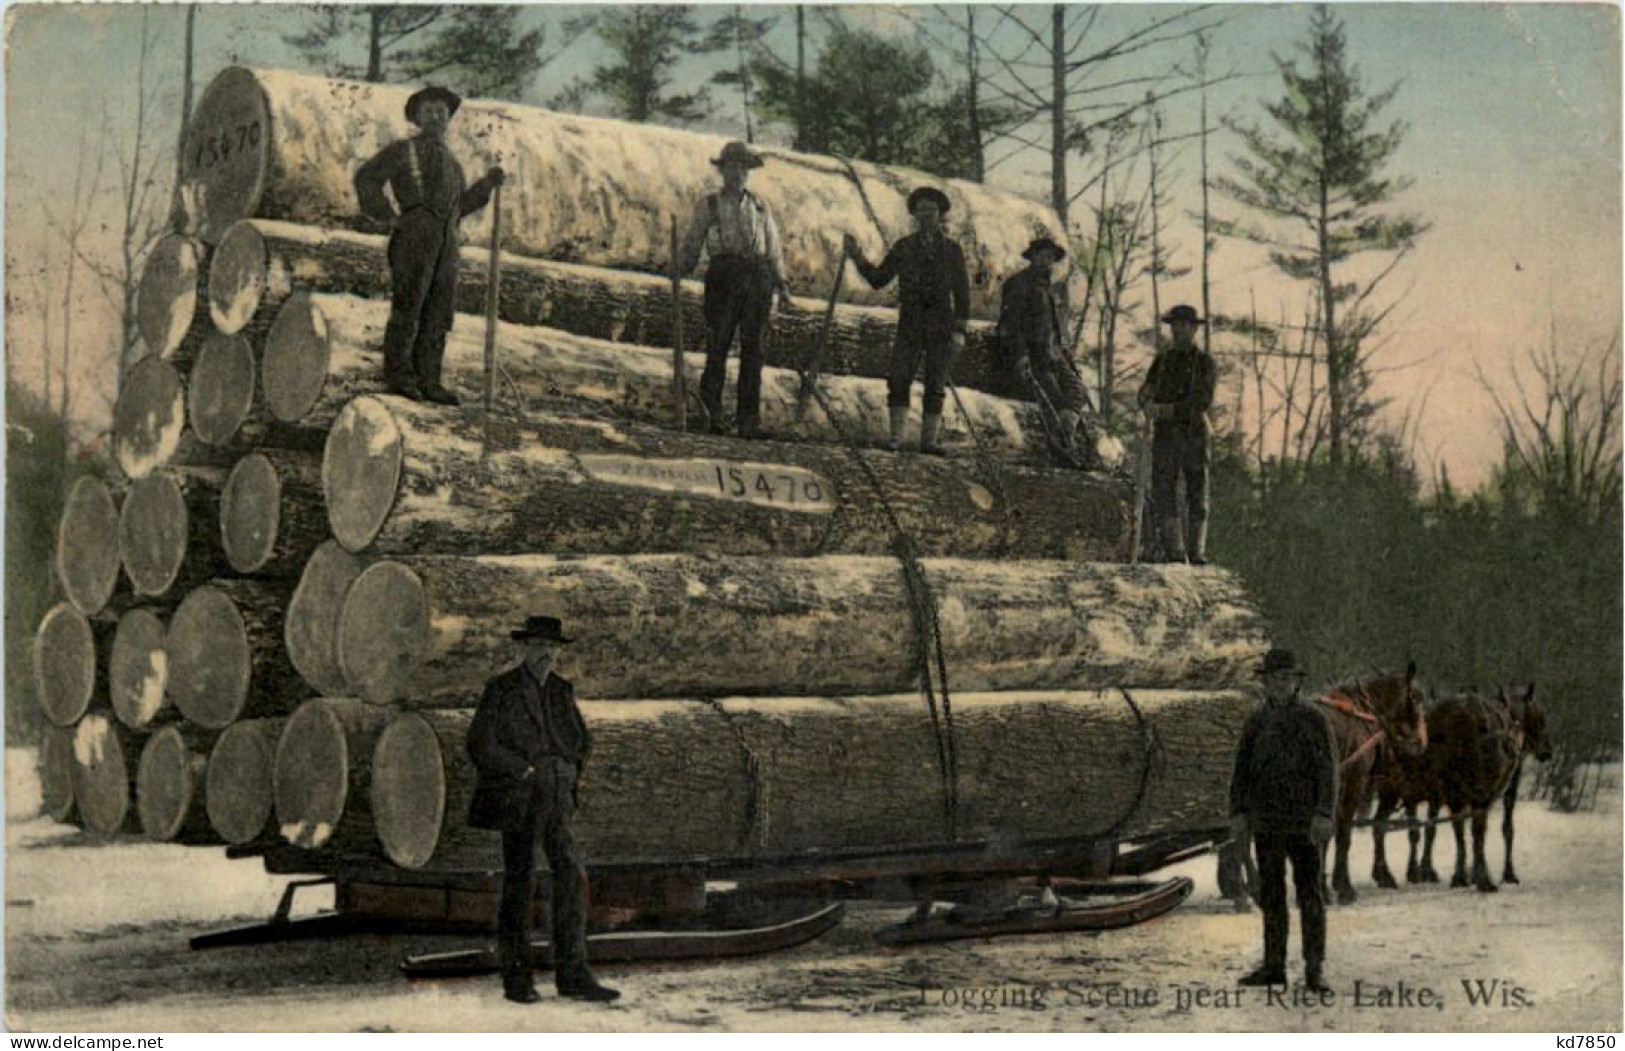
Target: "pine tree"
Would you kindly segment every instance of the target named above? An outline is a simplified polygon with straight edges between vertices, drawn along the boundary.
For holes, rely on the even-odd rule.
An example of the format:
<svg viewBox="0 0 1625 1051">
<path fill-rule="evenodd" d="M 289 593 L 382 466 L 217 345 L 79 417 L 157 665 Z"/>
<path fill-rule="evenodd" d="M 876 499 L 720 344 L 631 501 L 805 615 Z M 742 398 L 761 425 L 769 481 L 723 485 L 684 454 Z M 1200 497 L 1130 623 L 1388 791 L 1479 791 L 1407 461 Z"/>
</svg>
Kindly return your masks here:
<svg viewBox="0 0 1625 1051">
<path fill-rule="evenodd" d="M 714 50 L 714 44 L 706 39 L 690 5 L 629 5 L 608 8 L 572 22 L 575 27 L 590 27 L 609 54 L 610 61 L 567 89 L 555 103 L 564 108 L 579 109 L 593 96 L 606 100 L 612 116 L 640 122 L 661 121 L 684 125 L 707 117 L 712 103 L 705 87 L 690 93 L 671 93 L 674 70 L 684 56 Z"/>
</svg>

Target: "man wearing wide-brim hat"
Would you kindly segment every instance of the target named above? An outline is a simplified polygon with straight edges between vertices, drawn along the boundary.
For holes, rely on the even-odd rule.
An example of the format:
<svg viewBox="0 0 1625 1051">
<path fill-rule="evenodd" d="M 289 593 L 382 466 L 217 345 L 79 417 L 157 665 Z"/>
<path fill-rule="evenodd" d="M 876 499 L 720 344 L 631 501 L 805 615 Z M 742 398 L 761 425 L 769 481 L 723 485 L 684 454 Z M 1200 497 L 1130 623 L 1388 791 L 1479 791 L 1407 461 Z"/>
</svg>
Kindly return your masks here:
<svg viewBox="0 0 1625 1051">
<path fill-rule="evenodd" d="M 1088 393 L 1065 349 L 1065 333 L 1054 295 L 1054 267 L 1065 258 L 1065 250 L 1048 235 L 1034 238 L 1022 254 L 1029 265 L 1005 281 L 1002 287 L 998 331 L 1004 364 L 1014 372 L 1010 380 L 1041 406 L 1041 417 L 1060 452 L 1080 464 L 1095 465 L 1093 441 L 1078 442 L 1078 431 L 1086 413 L 1091 411 Z"/>
<path fill-rule="evenodd" d="M 561 621 L 551 616 L 532 616 L 510 633 L 520 656 L 520 664 L 488 681 L 467 734 L 467 747 L 478 774 L 469 815 L 470 826 L 501 831 L 504 873 L 499 910 L 498 954 L 505 996 L 522 1004 L 540 1000 L 531 978 L 528 914 L 534 880 L 535 849 L 539 840 L 553 874 L 549 898 L 555 985 L 561 996 L 592 1001 L 610 1001 L 620 994 L 602 985 L 588 966 L 586 955 L 586 886 L 582 863 L 571 830 L 577 783 L 590 746 L 590 735 L 574 699 L 572 684 L 552 671 L 559 648 L 573 641 L 563 633 Z"/>
<path fill-rule="evenodd" d="M 1264 922 L 1264 963 L 1238 981 L 1246 986 L 1286 985 L 1286 959 L 1290 922 L 1285 883 L 1287 862 L 1291 863 L 1301 922 L 1305 985 L 1313 991 L 1325 991 L 1326 903 L 1322 877 L 1324 847 L 1332 833 L 1338 790 L 1338 749 L 1329 723 L 1320 711 L 1299 700 L 1303 676 L 1289 650 L 1271 649 L 1258 669 L 1266 702 L 1245 722 L 1236 754 L 1230 792 L 1230 812 L 1235 840 L 1251 843 L 1256 852 L 1259 881 L 1259 900 Z"/>
<path fill-rule="evenodd" d="M 442 383 L 443 348 L 453 320 L 459 246 L 458 225 L 463 217 L 486 206 L 493 189 L 506 179 L 501 167 L 493 167 L 471 186 L 466 185 L 463 170 L 444 142 L 447 125 L 462 103 L 460 96 L 446 88 L 432 85 L 414 92 L 405 103 L 405 118 L 419 129 L 418 135 L 392 143 L 360 167 L 353 179 L 362 215 L 371 228 L 389 231 L 388 255 L 392 290 L 390 315 L 384 337 L 384 380 L 391 393 L 442 404 L 457 405 L 458 397 Z M 390 189 L 400 210 L 396 213 L 384 191 Z"/>
<path fill-rule="evenodd" d="M 705 276 L 704 311 L 708 332 L 707 357 L 699 391 L 713 433 L 723 433 L 722 398 L 728 353 L 737 331 L 741 348 L 736 392 L 736 425 L 742 438 L 760 437 L 760 382 L 764 362 L 763 345 L 776 292 L 783 304 L 789 303 L 780 236 L 773 215 L 763 199 L 746 188 L 749 172 L 764 165 L 762 157 L 743 142 L 728 142 L 711 162 L 722 173 L 723 187 L 702 197 L 691 220 L 678 264 L 681 274 L 693 271 L 703 252 L 709 260 Z"/>
<path fill-rule="evenodd" d="M 1160 320 L 1171 327 L 1172 344 L 1159 350 L 1138 393 L 1138 404 L 1152 421 L 1152 483 L 1149 509 L 1156 560 L 1207 565 L 1206 543 L 1209 499 L 1207 470 L 1209 454 L 1207 413 L 1215 396 L 1216 374 L 1215 360 L 1195 342 L 1195 333 L 1203 321 L 1194 307 L 1181 304 L 1170 309 Z M 1177 484 L 1182 476 L 1185 482 L 1187 516 L 1181 544 L 1180 514 L 1177 504 Z"/>
<path fill-rule="evenodd" d="M 920 451 L 940 456 L 944 451 L 937 441 L 948 382 L 956 356 L 963 351 L 970 308 L 968 269 L 962 247 L 945 233 L 941 224 L 952 203 L 943 191 L 929 186 L 916 188 L 907 197 L 907 208 L 918 229 L 894 243 L 879 266 L 869 263 L 853 235 L 844 235 L 843 247 L 869 285 L 877 290 L 898 279 L 899 316 L 888 379 L 890 449 L 898 449 L 907 417 L 912 381 L 923 365 L 923 411 L 920 438 Z"/>
</svg>

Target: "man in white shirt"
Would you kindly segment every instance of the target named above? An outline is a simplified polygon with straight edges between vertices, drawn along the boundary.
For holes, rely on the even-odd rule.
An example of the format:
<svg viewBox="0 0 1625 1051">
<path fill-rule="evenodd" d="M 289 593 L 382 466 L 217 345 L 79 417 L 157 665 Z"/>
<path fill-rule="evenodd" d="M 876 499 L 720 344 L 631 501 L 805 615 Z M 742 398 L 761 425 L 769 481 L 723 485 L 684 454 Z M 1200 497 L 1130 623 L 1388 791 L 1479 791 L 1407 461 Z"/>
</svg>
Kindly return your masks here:
<svg viewBox="0 0 1625 1051">
<path fill-rule="evenodd" d="M 721 404 L 727 356 L 737 330 L 740 340 L 740 362 L 737 386 L 737 426 L 741 438 L 760 438 L 760 382 L 763 363 L 763 342 L 776 291 L 784 305 L 789 299 L 778 231 L 771 213 L 761 199 L 745 189 L 749 171 L 762 165 L 764 160 L 743 142 L 729 142 L 713 163 L 722 172 L 723 188 L 702 198 L 692 218 L 679 265 L 683 274 L 694 270 L 703 249 L 709 259 L 705 280 L 704 311 L 708 329 L 707 363 L 701 379 L 700 396 L 710 418 L 711 433 L 723 433 Z"/>
</svg>

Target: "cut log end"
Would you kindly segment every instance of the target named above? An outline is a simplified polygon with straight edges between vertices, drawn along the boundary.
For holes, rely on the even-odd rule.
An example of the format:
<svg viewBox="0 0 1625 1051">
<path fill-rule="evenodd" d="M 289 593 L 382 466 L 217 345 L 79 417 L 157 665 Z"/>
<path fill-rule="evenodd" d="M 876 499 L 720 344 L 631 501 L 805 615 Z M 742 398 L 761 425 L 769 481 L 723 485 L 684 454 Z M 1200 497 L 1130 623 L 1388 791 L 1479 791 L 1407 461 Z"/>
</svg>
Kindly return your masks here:
<svg viewBox="0 0 1625 1051">
<path fill-rule="evenodd" d="M 231 567 L 241 573 L 254 573 L 264 566 L 275 550 L 281 514 L 282 495 L 280 478 L 270 459 L 261 453 L 252 453 L 239 461 L 230 474 L 221 498 L 221 533 L 223 546 Z"/>
<path fill-rule="evenodd" d="M 197 821 L 202 812 L 203 772 L 207 763 L 204 755 L 192 747 L 177 727 L 171 726 L 158 731 L 150 738 L 142 752 L 136 778 L 137 809 L 144 834 L 151 840 L 165 842 L 179 838 L 188 825 Z"/>
<path fill-rule="evenodd" d="M 445 819 L 446 777 L 439 736 L 425 719 L 415 714 L 405 714 L 391 721 L 381 735 L 374 752 L 371 776 L 371 802 L 376 834 L 387 858 L 406 869 L 420 868 L 432 858 Z"/>
<path fill-rule="evenodd" d="M 375 397 L 356 398 L 340 412 L 328 437 L 323 459 L 322 484 L 334 537 L 350 551 L 360 551 L 373 541 L 394 505 L 402 469 L 404 454 L 402 435 L 386 399 Z"/>
<path fill-rule="evenodd" d="M 127 743 L 120 731 L 105 715 L 91 714 L 79 723 L 73 742 L 76 800 L 87 829 L 98 834 L 111 835 L 125 830 L 130 820 L 131 785 Z"/>
<path fill-rule="evenodd" d="M 318 547 L 307 562 L 288 606 L 284 625 L 284 644 L 290 661 L 297 672 L 319 693 L 334 695 L 345 693 L 345 681 L 335 647 L 345 596 L 362 571 L 362 563 L 335 541 L 326 541 Z"/>
<path fill-rule="evenodd" d="M 252 349 L 245 337 L 216 334 L 203 343 L 191 372 L 188 393 L 189 420 L 194 431 L 203 442 L 220 447 L 231 441 L 253 409 L 255 390 L 255 361 Z"/>
<path fill-rule="evenodd" d="M 308 294 L 302 291 L 292 294 L 279 311 L 267 336 L 261 359 L 261 378 L 266 404 L 273 416 L 284 422 L 297 422 L 308 413 L 320 397 L 328 372 L 329 353 L 327 323 L 321 311 L 312 303 Z"/>
<path fill-rule="evenodd" d="M 218 331 L 227 334 L 238 334 L 251 320 L 259 308 L 267 288 L 268 252 L 264 237 L 253 223 L 239 222 L 232 225 L 220 240 L 210 263 L 208 281 L 208 295 L 211 320 Z"/>
<path fill-rule="evenodd" d="M 202 253 L 198 243 L 189 238 L 174 234 L 165 234 L 153 247 L 143 270 L 137 296 L 136 314 L 139 333 L 151 352 L 163 358 L 169 358 L 181 344 L 197 317 Z"/>
<path fill-rule="evenodd" d="M 157 472 L 135 481 L 132 485 L 121 510 L 119 526 L 119 552 L 124 569 L 137 595 L 161 595 L 168 591 L 178 575 L 186 558 L 189 533 L 189 513 L 184 495 L 177 480 L 167 472 Z"/>
<path fill-rule="evenodd" d="M 88 615 L 99 612 L 109 601 L 116 586 L 121 562 L 119 547 L 120 515 L 111 491 L 105 482 L 92 476 L 83 476 L 75 482 L 67 498 L 57 531 L 55 558 L 57 575 L 65 595 L 75 608 Z"/>
<path fill-rule="evenodd" d="M 337 634 L 337 657 L 349 690 L 369 703 L 387 704 L 405 695 L 429 645 L 429 606 L 422 580 L 410 569 L 398 563 L 385 561 L 370 566 L 358 577 L 345 597 Z"/>
<path fill-rule="evenodd" d="M 131 368 L 125 378 L 115 407 L 112 432 L 115 458 L 127 478 L 139 479 L 170 462 L 179 446 L 186 419 L 185 393 L 180 375 L 172 366 L 155 355 L 150 355 Z"/>
<path fill-rule="evenodd" d="M 109 693 L 114 712 L 124 725 L 138 729 L 151 725 L 163 707 L 166 695 L 168 658 L 165 649 L 165 630 L 160 618 L 149 610 L 135 609 L 121 617 L 114 635 L 109 663 Z"/>
<path fill-rule="evenodd" d="M 298 847 L 313 849 L 325 846 L 334 834 L 348 801 L 351 757 L 344 726 L 327 699 L 306 702 L 287 720 L 276 750 L 273 777 L 273 791 L 277 824 L 282 838 Z"/>
<path fill-rule="evenodd" d="M 75 816 L 74 767 L 74 731 L 69 728 L 47 725 L 42 736 L 38 763 L 42 794 L 42 808 L 45 815 L 58 822 L 70 822 Z"/>
<path fill-rule="evenodd" d="M 82 717 L 89 708 L 95 687 L 96 671 L 96 646 L 90 623 L 86 617 L 69 603 L 59 603 L 47 612 L 37 629 L 33 651 L 33 676 L 36 695 L 47 720 L 59 726 L 71 726 Z"/>
<path fill-rule="evenodd" d="M 230 598 L 214 587 L 205 586 L 193 590 L 175 612 L 166 639 L 170 696 L 182 714 L 200 726 L 220 730 L 239 718 L 246 703 L 252 668 L 251 648 L 243 618 Z"/>
<path fill-rule="evenodd" d="M 266 171 L 273 130 L 269 102 L 252 71 L 234 66 L 220 73 L 206 89 L 187 127 L 181 149 L 181 200 L 188 217 L 188 230 L 210 245 L 217 243 L 233 223 L 256 213 L 266 184 Z"/>
<path fill-rule="evenodd" d="M 231 725 L 221 735 L 211 752 L 206 773 L 206 810 L 210 826 L 226 843 L 235 845 L 253 842 L 266 836 L 273 808 L 273 771 L 277 739 L 282 720 L 249 720 Z"/>
</svg>

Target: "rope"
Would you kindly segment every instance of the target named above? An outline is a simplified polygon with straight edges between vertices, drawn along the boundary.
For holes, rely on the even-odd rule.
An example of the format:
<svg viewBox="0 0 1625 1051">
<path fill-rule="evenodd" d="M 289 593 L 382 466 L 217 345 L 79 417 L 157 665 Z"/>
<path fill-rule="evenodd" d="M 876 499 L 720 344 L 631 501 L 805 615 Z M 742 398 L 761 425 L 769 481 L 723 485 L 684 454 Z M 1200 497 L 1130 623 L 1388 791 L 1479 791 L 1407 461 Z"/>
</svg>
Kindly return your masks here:
<svg viewBox="0 0 1625 1051">
<path fill-rule="evenodd" d="M 1113 837 L 1141 807 L 1148 792 L 1152 772 L 1159 759 L 1166 756 L 1159 737 L 1127 689 L 1123 687 L 1117 687 L 1119 692 L 1135 717 L 1141 736 L 1143 746 L 1141 775 L 1135 795 L 1128 808 L 1108 827 L 1097 834 L 1097 838 Z"/>
</svg>

